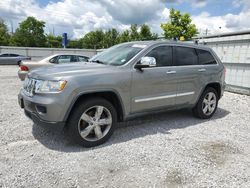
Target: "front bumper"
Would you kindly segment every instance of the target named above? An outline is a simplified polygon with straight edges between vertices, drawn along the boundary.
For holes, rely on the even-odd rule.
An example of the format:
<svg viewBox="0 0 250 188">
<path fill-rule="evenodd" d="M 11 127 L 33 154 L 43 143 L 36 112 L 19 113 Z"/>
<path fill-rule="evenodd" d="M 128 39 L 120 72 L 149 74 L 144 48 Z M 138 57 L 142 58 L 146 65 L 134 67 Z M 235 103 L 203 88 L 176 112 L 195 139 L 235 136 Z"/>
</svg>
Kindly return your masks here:
<svg viewBox="0 0 250 188">
<path fill-rule="evenodd" d="M 26 116 L 30 118 L 36 124 L 40 125 L 44 127 L 52 127 L 57 129 L 57 128 L 61 129 L 65 124 L 65 122 L 60 120 L 58 116 L 61 112 L 61 106 L 57 104 L 56 103 L 56 102 L 52 100 L 39 99 L 33 99 L 27 96 L 21 91 L 18 96 L 18 102 L 21 108 L 23 108 Z"/>
<path fill-rule="evenodd" d="M 62 130 L 64 128 L 65 124 L 65 122 L 51 122 L 45 121 L 41 119 L 34 113 L 30 112 L 26 110 L 24 110 L 25 115 L 29 118 L 34 122 L 34 124 L 47 128 L 52 128 L 58 130 Z"/>
</svg>

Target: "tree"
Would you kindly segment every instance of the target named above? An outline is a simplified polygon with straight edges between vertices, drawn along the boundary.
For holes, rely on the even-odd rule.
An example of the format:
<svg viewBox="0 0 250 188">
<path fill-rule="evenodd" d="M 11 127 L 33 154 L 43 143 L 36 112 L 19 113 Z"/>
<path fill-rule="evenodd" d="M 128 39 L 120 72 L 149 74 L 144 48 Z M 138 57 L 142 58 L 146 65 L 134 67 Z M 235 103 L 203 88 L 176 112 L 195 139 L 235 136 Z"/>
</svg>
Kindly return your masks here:
<svg viewBox="0 0 250 188">
<path fill-rule="evenodd" d="M 54 48 L 58 48 L 62 47 L 62 38 L 61 36 L 47 35 L 46 38 L 46 42 L 48 47 Z"/>
<path fill-rule="evenodd" d="M 112 46 L 118 43 L 118 39 L 119 33 L 115 28 L 111 28 L 113 29 L 110 29 L 104 33 L 103 44 L 104 42 L 104 47 L 106 47 L 107 48 Z"/>
<path fill-rule="evenodd" d="M 82 47 L 84 48 L 97 49 L 105 48 L 105 45 L 103 41 L 104 37 L 104 32 L 101 30 L 95 30 L 97 31 L 92 31 L 88 33 L 81 39 L 80 39 L 82 43 Z"/>
<path fill-rule="evenodd" d="M 14 45 L 20 46 L 31 47 L 42 47 L 46 46 L 46 38 L 44 32 L 45 22 L 37 20 L 33 17 L 28 17 L 28 18 L 19 24 L 19 28 L 17 28 L 15 33 L 13 36 L 13 41 Z"/>
<path fill-rule="evenodd" d="M 5 25 L 4 21 L 0 19 L 0 45 L 5 46 L 9 45 L 10 35 L 8 34 L 8 30 L 6 25 Z"/>
<path fill-rule="evenodd" d="M 129 30 L 127 30 L 123 31 L 123 32 L 119 34 L 118 39 L 118 43 L 121 43 L 130 41 L 130 34 Z"/>
<path fill-rule="evenodd" d="M 67 47 L 68 48 L 82 48 L 82 43 L 81 39 L 77 40 L 69 40 Z"/>
<path fill-rule="evenodd" d="M 136 24 L 134 24 L 130 26 L 130 39 L 131 41 L 135 41 L 140 40 L 140 34 L 138 32 L 138 25 Z"/>
<path fill-rule="evenodd" d="M 180 11 L 173 9 L 171 9 L 170 12 L 170 17 L 169 15 L 170 20 L 169 22 L 160 24 L 162 29 L 163 29 L 165 38 L 170 39 L 176 38 L 180 38 L 182 35 L 186 41 L 190 39 L 198 33 L 197 29 L 195 25 L 191 23 L 192 21 L 189 14 L 188 13 L 182 14 L 181 15 Z"/>
<path fill-rule="evenodd" d="M 158 38 L 158 35 L 156 33 L 152 33 L 150 27 L 148 25 L 144 24 L 142 26 L 141 24 L 140 31 L 140 39 L 143 40 L 154 40 Z"/>
</svg>

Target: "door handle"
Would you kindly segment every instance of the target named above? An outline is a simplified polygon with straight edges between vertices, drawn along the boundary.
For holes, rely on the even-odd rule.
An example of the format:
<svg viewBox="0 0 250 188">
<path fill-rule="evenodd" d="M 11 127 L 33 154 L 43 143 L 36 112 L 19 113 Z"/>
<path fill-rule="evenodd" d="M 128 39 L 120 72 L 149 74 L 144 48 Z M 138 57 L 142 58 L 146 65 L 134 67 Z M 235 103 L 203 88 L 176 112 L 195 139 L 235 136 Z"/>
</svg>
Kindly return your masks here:
<svg viewBox="0 0 250 188">
<path fill-rule="evenodd" d="M 165 73 L 170 74 L 175 74 L 177 72 L 175 71 L 168 71 Z"/>
<path fill-rule="evenodd" d="M 204 68 L 200 69 L 198 69 L 198 72 L 206 72 L 206 69 Z"/>
</svg>

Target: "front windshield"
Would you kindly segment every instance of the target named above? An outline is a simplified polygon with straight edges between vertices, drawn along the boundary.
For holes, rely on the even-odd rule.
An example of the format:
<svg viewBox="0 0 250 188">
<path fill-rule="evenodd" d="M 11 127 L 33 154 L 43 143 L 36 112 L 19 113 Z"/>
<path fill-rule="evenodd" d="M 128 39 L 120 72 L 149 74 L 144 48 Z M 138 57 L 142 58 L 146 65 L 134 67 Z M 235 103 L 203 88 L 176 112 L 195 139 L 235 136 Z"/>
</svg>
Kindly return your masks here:
<svg viewBox="0 0 250 188">
<path fill-rule="evenodd" d="M 89 60 L 91 62 L 101 63 L 104 64 L 118 66 L 122 65 L 126 63 L 142 50 L 142 49 L 146 47 L 146 45 L 141 45 L 131 44 L 131 43 L 129 44 L 117 45 L 105 50 L 99 54 L 98 54 Z"/>
</svg>

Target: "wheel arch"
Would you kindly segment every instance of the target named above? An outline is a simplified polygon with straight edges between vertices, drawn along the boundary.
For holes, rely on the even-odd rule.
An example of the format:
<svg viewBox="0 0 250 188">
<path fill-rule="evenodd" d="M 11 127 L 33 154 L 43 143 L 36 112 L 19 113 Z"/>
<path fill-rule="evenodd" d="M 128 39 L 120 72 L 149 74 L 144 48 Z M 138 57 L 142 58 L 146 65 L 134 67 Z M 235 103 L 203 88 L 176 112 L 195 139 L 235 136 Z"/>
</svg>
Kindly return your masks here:
<svg viewBox="0 0 250 188">
<path fill-rule="evenodd" d="M 103 90 L 101 91 L 91 91 L 87 92 L 79 93 L 72 102 L 69 107 L 64 118 L 64 121 L 68 122 L 67 121 L 75 106 L 80 102 L 89 98 L 91 98 L 98 97 L 103 98 L 110 102 L 115 108 L 117 112 L 117 117 L 119 122 L 124 120 L 125 114 L 125 110 L 123 104 L 122 99 L 118 92 L 114 90 Z"/>
<path fill-rule="evenodd" d="M 198 97 L 195 102 L 195 107 L 198 102 L 203 92 L 209 87 L 214 88 L 217 92 L 219 99 L 221 98 L 221 84 L 218 82 L 213 82 L 206 84 L 206 85 L 201 91 Z"/>
</svg>

